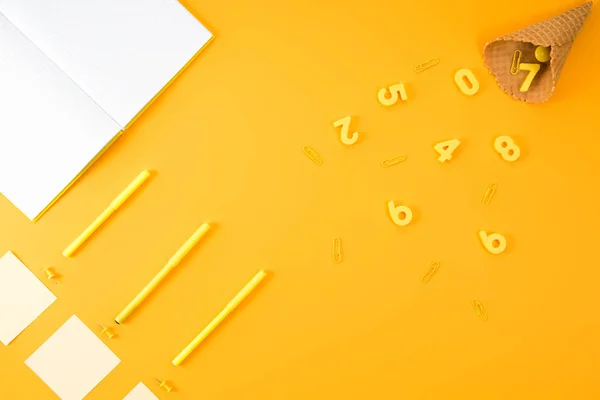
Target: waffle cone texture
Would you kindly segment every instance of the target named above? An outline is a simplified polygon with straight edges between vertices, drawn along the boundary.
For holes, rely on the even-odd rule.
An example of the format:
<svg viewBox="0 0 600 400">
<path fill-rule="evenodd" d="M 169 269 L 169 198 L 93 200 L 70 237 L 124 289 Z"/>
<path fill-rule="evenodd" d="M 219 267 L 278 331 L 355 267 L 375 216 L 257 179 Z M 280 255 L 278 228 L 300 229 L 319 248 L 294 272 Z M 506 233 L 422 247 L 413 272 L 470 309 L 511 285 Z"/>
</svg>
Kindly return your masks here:
<svg viewBox="0 0 600 400">
<path fill-rule="evenodd" d="M 553 93 L 570 50 L 577 35 L 591 11 L 592 2 L 589 2 L 552 18 L 548 19 L 487 43 L 484 48 L 484 60 L 489 70 L 490 74 L 494 76 L 500 88 L 515 99 L 531 103 L 542 103 L 548 101 Z M 516 76 L 510 73 L 513 56 L 516 50 L 521 50 L 522 54 L 521 63 L 540 63 L 535 58 L 534 53 L 537 46 L 551 47 L 549 63 L 543 63 L 530 88 L 527 92 L 520 92 L 521 85 L 529 71 L 520 71 Z"/>
</svg>

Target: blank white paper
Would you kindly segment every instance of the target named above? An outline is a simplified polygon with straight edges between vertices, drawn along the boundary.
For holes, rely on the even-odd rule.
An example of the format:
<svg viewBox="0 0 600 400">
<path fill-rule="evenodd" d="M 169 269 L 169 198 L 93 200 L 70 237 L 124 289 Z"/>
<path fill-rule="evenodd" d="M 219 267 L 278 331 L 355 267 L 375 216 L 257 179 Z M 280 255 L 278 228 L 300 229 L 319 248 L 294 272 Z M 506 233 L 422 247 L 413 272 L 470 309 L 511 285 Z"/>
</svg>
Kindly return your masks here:
<svg viewBox="0 0 600 400">
<path fill-rule="evenodd" d="M 158 398 L 141 382 L 126 396 L 125 396 L 123 400 L 158 400 Z"/>
<path fill-rule="evenodd" d="M 121 127 L 125 127 L 144 107 L 187 63 L 211 38 L 212 34 L 176 0 L 0 0 L 0 11 L 112 117 Z"/>
<path fill-rule="evenodd" d="M 0 341 L 7 346 L 56 300 L 54 294 L 11 252 L 7 252 L 0 260 Z"/>
<path fill-rule="evenodd" d="M 81 400 L 109 374 L 121 361 L 78 317 L 74 315 L 62 326 L 40 347 L 24 362 L 63 400 Z"/>
<path fill-rule="evenodd" d="M 31 220 L 38 216 L 112 139 L 120 130 L 119 126 L 12 24 L 0 14 L 0 192 Z"/>
</svg>

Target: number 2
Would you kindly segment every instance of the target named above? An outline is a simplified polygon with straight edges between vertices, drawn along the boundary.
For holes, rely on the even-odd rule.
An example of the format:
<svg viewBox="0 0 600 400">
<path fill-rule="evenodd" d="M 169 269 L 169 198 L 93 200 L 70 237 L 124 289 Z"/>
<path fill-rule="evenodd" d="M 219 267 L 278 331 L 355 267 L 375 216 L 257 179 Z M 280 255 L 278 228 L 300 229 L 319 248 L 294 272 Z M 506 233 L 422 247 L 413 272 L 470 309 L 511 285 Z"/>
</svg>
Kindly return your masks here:
<svg viewBox="0 0 600 400">
<path fill-rule="evenodd" d="M 460 141 L 457 139 L 452 139 L 447 141 L 441 142 L 435 145 L 434 148 L 440 155 L 437 160 L 442 163 L 448 160 L 452 159 L 452 154 L 456 148 L 460 145 Z"/>
<path fill-rule="evenodd" d="M 385 106 L 391 106 L 397 103 L 397 102 L 400 97 L 403 101 L 407 100 L 407 95 L 405 86 L 402 82 L 398 84 L 392 85 L 387 88 L 382 88 L 378 93 L 378 99 L 381 104 Z M 391 95 L 389 99 L 386 96 L 389 90 L 390 95 Z"/>
<path fill-rule="evenodd" d="M 351 121 L 351 117 L 348 116 L 334 122 L 334 127 L 341 127 L 341 134 L 340 139 L 342 143 L 347 145 L 351 145 L 357 142 L 359 136 L 358 132 L 354 132 L 351 137 L 348 134 Z"/>
<path fill-rule="evenodd" d="M 520 92 L 527 92 L 529 89 L 536 75 L 539 71 L 541 67 L 541 64 L 527 63 L 519 63 L 519 71 L 529 71 L 529 73 L 522 84 L 520 88 Z"/>
</svg>

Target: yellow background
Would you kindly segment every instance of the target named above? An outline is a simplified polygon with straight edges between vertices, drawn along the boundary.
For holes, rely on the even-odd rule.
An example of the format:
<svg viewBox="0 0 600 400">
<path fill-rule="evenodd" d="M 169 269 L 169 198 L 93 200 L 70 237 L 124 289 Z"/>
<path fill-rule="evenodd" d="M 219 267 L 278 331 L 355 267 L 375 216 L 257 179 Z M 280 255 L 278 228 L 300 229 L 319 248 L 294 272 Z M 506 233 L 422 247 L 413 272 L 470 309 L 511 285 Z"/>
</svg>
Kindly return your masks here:
<svg viewBox="0 0 600 400">
<path fill-rule="evenodd" d="M 42 279 L 45 266 L 55 266 L 64 277 L 62 285 L 47 284 L 59 299 L 9 346 L 0 346 L 0 399 L 52 399 L 56 397 L 23 361 L 75 312 L 89 327 L 112 320 L 202 222 L 213 221 L 216 227 L 118 332 L 120 337 L 107 343 L 123 362 L 87 397 L 91 400 L 120 399 L 141 380 L 163 399 L 599 399 L 598 244 L 598 150 L 600 146 L 597 69 L 600 62 L 598 9 L 593 11 L 574 46 L 551 102 L 537 106 L 516 102 L 502 92 L 485 70 L 480 53 L 486 41 L 581 4 L 571 0 L 502 1 L 303 1 L 247 0 L 232 2 L 189 0 L 186 6 L 217 35 L 201 55 L 55 206 L 34 225 L 4 198 L 0 199 L 0 253 L 11 250 Z M 261 267 L 271 271 L 271 277 L 179 368 L 169 362 Z M 60 253 L 142 169 L 153 168 L 157 174 L 69 261 Z M 407 81 L 410 100 L 389 109 L 377 104 L 377 89 L 401 80 Z M 356 128 L 364 133 L 356 145 L 345 149 L 331 123 L 346 115 L 356 116 Z M 476 233 L 481 229 L 505 233 L 510 244 L 505 254 L 493 257 L 482 248 Z M 511 135 L 522 148 L 521 159 L 513 164 L 503 161 L 491 146 L 497 135 Z M 479 79 L 481 90 L 474 98 L 461 95 L 452 79 L 459 68 L 471 68 Z M 411 225 L 400 229 L 390 221 L 385 204 L 391 200 L 411 206 L 416 216 Z M 463 141 L 450 163 L 438 164 L 432 145 L 454 137 Z M 331 241 L 336 236 L 342 237 L 344 261 L 337 266 L 331 262 Z M 431 261 L 440 261 L 441 269 L 426 286 L 418 280 Z M 325 160 L 319 168 L 301 153 L 301 146 L 312 145 Z M 154 376 L 172 380 L 179 392 L 163 395 L 153 380 Z M 413 73 L 413 65 L 438 56 L 441 64 L 421 74 Z M 408 156 L 407 162 L 384 170 L 379 164 L 385 157 L 402 154 Z M 468 302 L 476 297 L 484 304 L 490 319 L 482 323 Z M 490 206 L 481 205 L 481 196 L 490 182 L 500 184 Z"/>
</svg>

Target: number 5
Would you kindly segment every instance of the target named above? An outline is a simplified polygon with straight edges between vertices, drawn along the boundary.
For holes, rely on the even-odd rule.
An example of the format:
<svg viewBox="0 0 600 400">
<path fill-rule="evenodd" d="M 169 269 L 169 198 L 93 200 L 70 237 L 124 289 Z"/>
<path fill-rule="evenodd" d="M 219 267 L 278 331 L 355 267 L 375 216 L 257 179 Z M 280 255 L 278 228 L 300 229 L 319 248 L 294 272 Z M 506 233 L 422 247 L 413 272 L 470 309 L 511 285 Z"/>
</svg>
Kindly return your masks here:
<svg viewBox="0 0 600 400">
<path fill-rule="evenodd" d="M 391 106 L 397 103 L 397 102 L 400 97 L 403 101 L 407 100 L 407 95 L 405 85 L 402 83 L 398 84 L 392 85 L 388 88 L 382 88 L 378 93 L 378 99 L 381 104 L 385 106 Z M 387 99 L 388 90 L 391 96 Z"/>
</svg>

